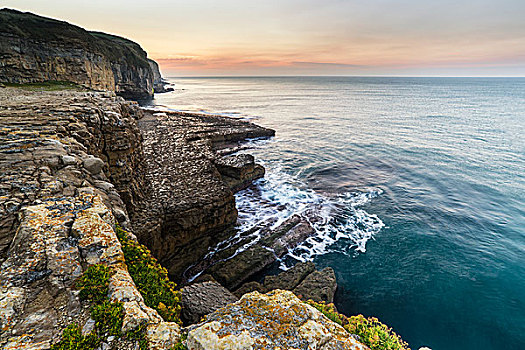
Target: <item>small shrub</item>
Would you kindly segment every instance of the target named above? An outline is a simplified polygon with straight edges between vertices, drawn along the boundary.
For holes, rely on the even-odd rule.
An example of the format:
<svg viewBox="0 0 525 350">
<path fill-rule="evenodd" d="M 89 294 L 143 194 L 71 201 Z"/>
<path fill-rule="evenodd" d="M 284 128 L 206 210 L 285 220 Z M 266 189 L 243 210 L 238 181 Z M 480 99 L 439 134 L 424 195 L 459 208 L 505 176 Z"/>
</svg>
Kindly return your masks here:
<svg viewBox="0 0 525 350">
<path fill-rule="evenodd" d="M 348 323 L 343 327 L 350 333 L 358 335 L 362 343 L 369 346 L 371 350 L 402 350 L 409 349 L 408 344 L 401 339 L 391 328 L 382 323 L 376 318 L 372 317 L 366 318 L 362 315 L 355 316 L 348 317 Z"/>
<path fill-rule="evenodd" d="M 76 282 L 76 288 L 80 290 L 80 298 L 83 300 L 89 300 L 96 304 L 103 303 L 107 299 L 108 291 L 109 279 L 111 275 L 109 268 L 104 265 L 97 264 L 95 265 L 91 265 Z"/>
<path fill-rule="evenodd" d="M 106 340 L 108 336 L 122 337 L 121 329 L 123 322 L 123 307 L 121 302 L 110 302 L 107 297 L 108 291 L 109 279 L 111 275 L 110 270 L 107 266 L 98 264 L 90 266 L 76 282 L 76 286 L 80 291 L 79 296 L 84 300 L 88 300 L 92 302 L 91 311 L 91 316 L 95 323 L 95 328 L 91 333 L 86 336 L 82 335 L 82 327 L 75 323 L 71 324 L 63 331 L 61 340 L 52 346 L 50 350 L 92 350 L 99 349 L 101 342 Z M 139 340 L 140 350 L 147 350 L 147 342 L 141 329 L 135 333 L 133 339 Z"/>
<path fill-rule="evenodd" d="M 335 310 L 335 306 L 332 304 L 318 303 L 308 299 L 307 303 L 315 307 L 316 308 L 328 318 L 334 322 L 340 325 L 344 324 L 343 323 L 342 316 L 344 316 L 340 314 Z"/>
<path fill-rule="evenodd" d="M 73 323 L 64 330 L 62 334 L 62 339 L 57 343 L 51 346 L 51 350 L 93 350 L 98 348 L 100 344 L 100 338 L 93 332 L 87 335 L 86 336 L 82 335 L 82 329 L 77 323 Z"/>
<path fill-rule="evenodd" d="M 91 308 L 91 316 L 95 322 L 95 326 L 100 336 L 112 336 L 119 337 L 122 335 L 121 330 L 123 322 L 123 310 L 122 303 L 118 302 L 111 302 L 107 300 L 102 303 L 95 305 Z"/>
<path fill-rule="evenodd" d="M 376 318 L 366 318 L 362 315 L 348 317 L 337 312 L 333 304 L 318 303 L 308 299 L 307 303 L 313 306 L 331 320 L 343 326 L 349 333 L 359 336 L 360 342 L 368 346 L 372 350 L 410 350 L 408 344 L 401 339 L 392 329 L 382 323 Z"/>
<path fill-rule="evenodd" d="M 148 350 L 148 342 L 145 336 L 145 326 L 143 325 L 138 327 L 134 330 L 129 331 L 126 335 L 127 340 L 135 340 L 139 342 L 139 350 Z"/>
<path fill-rule="evenodd" d="M 136 284 L 137 288 L 144 298 L 145 304 L 158 312 L 165 321 L 181 323 L 180 318 L 180 292 L 176 290 L 176 284 L 169 280 L 167 270 L 161 266 L 146 247 L 133 240 L 128 238 L 127 234 L 122 228 L 117 227 L 117 235 L 121 243 L 129 273 Z"/>
</svg>

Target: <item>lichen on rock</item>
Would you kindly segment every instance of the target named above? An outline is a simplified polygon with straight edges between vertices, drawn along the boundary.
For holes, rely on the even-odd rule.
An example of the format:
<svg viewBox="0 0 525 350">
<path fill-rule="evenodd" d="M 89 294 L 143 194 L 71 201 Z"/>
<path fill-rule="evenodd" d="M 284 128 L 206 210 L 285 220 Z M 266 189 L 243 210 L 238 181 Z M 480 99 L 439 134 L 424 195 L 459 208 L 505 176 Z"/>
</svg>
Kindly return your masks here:
<svg viewBox="0 0 525 350">
<path fill-rule="evenodd" d="M 187 340 L 187 345 L 189 350 L 252 349 L 357 349 L 363 350 L 368 348 L 359 342 L 341 326 L 328 319 L 319 311 L 313 307 L 304 303 L 289 291 L 276 290 L 266 294 L 254 292 L 245 295 L 237 302 L 220 309 L 207 316 L 205 322 L 190 328 Z"/>
</svg>

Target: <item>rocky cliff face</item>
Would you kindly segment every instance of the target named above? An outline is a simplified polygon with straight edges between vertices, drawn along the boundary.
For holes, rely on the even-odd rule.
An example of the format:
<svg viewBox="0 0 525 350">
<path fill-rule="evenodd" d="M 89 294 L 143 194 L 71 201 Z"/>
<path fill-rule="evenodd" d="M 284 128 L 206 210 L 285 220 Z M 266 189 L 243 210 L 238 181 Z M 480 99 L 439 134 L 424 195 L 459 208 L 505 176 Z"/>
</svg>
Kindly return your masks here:
<svg viewBox="0 0 525 350">
<path fill-rule="evenodd" d="M 0 82 L 9 83 L 30 83 L 48 81 L 69 81 L 96 90 L 110 90 L 126 98 L 139 99 L 152 97 L 155 84 L 159 85 L 158 68 L 154 71 L 146 53 L 138 44 L 123 38 L 98 32 L 90 32 L 68 23 L 8 9 L 1 9 L 0 14 Z"/>
<path fill-rule="evenodd" d="M 142 185 L 136 170 L 142 158 L 141 140 L 136 121 L 142 113 L 136 104 L 125 101 L 113 93 L 73 92 L 30 92 L 19 89 L 1 88 L 0 93 L 0 256 L 0 347 L 4 349 L 47 349 L 59 339 L 63 329 L 74 321 L 88 334 L 93 327 L 87 303 L 79 299 L 78 291 L 73 287 L 76 280 L 89 265 L 103 264 L 111 270 L 108 295 L 109 300 L 122 302 L 123 312 L 122 332 L 146 326 L 150 349 L 168 349 L 178 341 L 180 329 L 177 324 L 163 321 L 156 311 L 146 306 L 126 267 L 122 249 L 114 228 L 117 221 L 126 227 L 129 223 L 126 208 L 119 191 L 130 206 L 140 195 L 137 190 Z M 101 347 L 115 349 L 138 348 L 138 343 L 128 342 L 125 347 L 117 339 Z"/>
<path fill-rule="evenodd" d="M 183 113 L 161 113 L 147 112 L 138 124 L 144 135 L 144 151 L 147 159 L 145 172 L 148 189 L 147 199 L 141 205 L 131 212 L 131 219 L 137 236 L 149 247 L 177 281 L 183 279 L 183 272 L 191 265 L 196 263 L 204 257 L 210 248 L 227 238 L 232 232 L 228 230 L 234 225 L 237 219 L 237 212 L 232 189 L 224 179 L 226 169 L 214 165 L 221 157 L 214 149 L 220 145 L 242 141 L 248 138 L 273 136 L 274 131 L 247 122 L 226 118 Z M 243 183 L 262 176 L 264 172 L 248 172 L 243 172 Z M 254 168 L 253 159 L 245 165 L 249 168 Z"/>
<path fill-rule="evenodd" d="M 164 86 L 166 85 L 163 79 L 162 78 L 160 71 L 159 66 L 154 60 L 148 59 L 148 62 L 153 73 L 153 84 L 154 92 L 157 93 L 162 93 L 164 92 L 173 91 L 173 88 L 168 87 Z"/>
</svg>

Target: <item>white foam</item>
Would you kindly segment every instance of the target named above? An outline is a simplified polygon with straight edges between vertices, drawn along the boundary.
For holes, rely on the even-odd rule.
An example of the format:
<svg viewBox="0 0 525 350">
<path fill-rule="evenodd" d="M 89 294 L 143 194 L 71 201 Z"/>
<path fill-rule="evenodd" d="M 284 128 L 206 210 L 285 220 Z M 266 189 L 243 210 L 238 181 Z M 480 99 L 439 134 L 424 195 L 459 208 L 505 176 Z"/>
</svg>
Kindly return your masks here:
<svg viewBox="0 0 525 350">
<path fill-rule="evenodd" d="M 319 194 L 294 177 L 288 174 L 278 165 L 264 164 L 267 170 L 265 178 L 257 181 L 255 186 L 240 192 L 236 194 L 237 208 L 239 212 L 239 218 L 238 222 L 240 231 L 245 231 L 258 226 L 265 226 L 270 222 L 272 228 L 277 227 L 292 215 L 297 214 L 310 222 L 315 231 L 315 235 L 311 237 L 288 254 L 288 257 L 301 261 L 312 260 L 315 256 L 337 251 L 346 254 L 366 253 L 366 243 L 385 226 L 377 215 L 370 214 L 360 207 L 381 194 L 382 189 L 371 189 L 346 193 L 332 197 Z M 285 257 L 282 267 L 286 269 Z"/>
<path fill-rule="evenodd" d="M 210 249 L 203 260 L 212 259 L 218 253 L 237 245 L 236 252 L 224 260 L 227 260 L 247 249 L 259 241 L 264 230 L 276 228 L 293 215 L 299 215 L 314 227 L 315 234 L 291 251 L 280 260 L 280 268 L 286 270 L 297 261 L 311 261 L 316 256 L 332 252 L 337 252 L 352 256 L 366 251 L 366 244 L 385 226 L 377 215 L 368 213 L 361 207 L 383 193 L 381 189 L 369 189 L 361 191 L 349 192 L 334 196 L 322 195 L 309 188 L 302 182 L 285 171 L 279 164 L 260 162 L 266 167 L 265 178 L 257 180 L 254 185 L 235 194 L 238 212 L 237 233 L 231 237 Z M 265 146 L 270 140 L 252 139 L 247 146 L 251 149 Z M 194 276 L 188 276 L 191 281 L 203 272 L 193 272 Z"/>
</svg>

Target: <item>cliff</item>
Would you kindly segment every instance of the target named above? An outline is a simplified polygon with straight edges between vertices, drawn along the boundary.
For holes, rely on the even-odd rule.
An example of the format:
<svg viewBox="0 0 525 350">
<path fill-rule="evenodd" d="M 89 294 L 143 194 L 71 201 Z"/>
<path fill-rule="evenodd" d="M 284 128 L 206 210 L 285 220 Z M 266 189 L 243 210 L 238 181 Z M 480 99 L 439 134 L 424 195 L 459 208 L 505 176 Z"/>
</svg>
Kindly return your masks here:
<svg viewBox="0 0 525 350">
<path fill-rule="evenodd" d="M 91 89 L 115 91 L 118 95 L 132 99 L 142 99 L 151 97 L 155 89 L 160 92 L 164 90 L 157 64 L 147 58 L 146 52 L 136 43 L 117 36 L 96 32 L 90 32 L 69 23 L 9 9 L 0 9 L 0 83 L 31 83 L 49 81 L 69 81 Z"/>
<path fill-rule="evenodd" d="M 160 308 L 138 290 L 141 281 L 130 267 L 129 244 L 139 245 L 132 234 L 124 231 L 117 237 L 116 222 L 128 227 L 129 222 L 126 207 L 119 192 L 130 200 L 137 197 L 140 177 L 135 171 L 142 152 L 140 135 L 136 122 L 142 113 L 136 104 L 127 102 L 110 92 L 103 93 L 67 91 L 37 92 L 2 87 L 0 91 L 0 236 L 1 247 L 0 292 L 0 346 L 4 349 L 49 349 L 51 345 L 79 330 L 75 338 L 81 348 L 91 349 L 90 345 L 102 345 L 106 348 L 120 349 L 137 347 L 140 341 L 148 342 L 151 349 L 166 349 L 179 342 L 180 326 Z M 107 269 L 106 282 L 95 289 L 106 288 L 102 295 L 104 301 L 86 300 L 78 290 L 78 283 L 93 266 L 102 266 Z M 111 334 L 99 324 L 106 318 L 111 320 Z M 86 279 L 86 284 L 97 283 L 98 279 Z M 132 337 L 140 328 L 140 336 Z M 148 267 L 155 264 L 151 257 Z M 107 310 L 121 310 L 109 314 Z M 147 256 L 144 250 L 141 259 Z"/>
<path fill-rule="evenodd" d="M 181 296 L 151 253 L 136 240 L 138 235 L 158 253 L 167 266 L 176 270 L 201 258 L 212 243 L 227 233 L 236 216 L 231 190 L 245 186 L 247 174 L 257 174 L 252 158 L 241 157 L 239 161 L 221 161 L 222 155 L 238 148 L 238 143 L 248 137 L 273 135 L 273 131 L 232 119 L 180 113 L 162 113 L 146 111 L 110 92 L 60 91 L 33 91 L 14 88 L 0 88 L 0 239 L 2 250 L 0 258 L 0 346 L 5 349 L 184 349 L 181 341 L 187 333 L 189 349 L 269 348 L 295 346 L 307 349 L 367 349 L 341 322 L 339 327 L 319 303 L 317 312 L 289 292 L 275 291 L 268 294 L 236 292 L 240 300 L 216 282 L 197 283 L 184 288 Z M 244 286 L 244 290 L 270 291 L 276 288 L 292 289 L 304 297 L 332 301 L 336 278 L 330 268 L 316 273 L 312 264 L 303 264 L 285 273 L 265 279 L 264 285 Z M 207 314 L 205 321 L 181 330 L 180 299 L 184 316 L 194 324 Z M 393 337 L 387 328 L 381 328 L 380 339 Z M 376 335 L 358 324 L 362 337 Z M 237 172 L 233 170 L 238 162 L 242 166 Z"/>
<path fill-rule="evenodd" d="M 223 159 L 214 149 L 225 144 L 235 144 L 249 138 L 274 136 L 274 131 L 246 122 L 228 118 L 174 112 L 158 113 L 147 111 L 138 124 L 142 132 L 145 157 L 149 160 L 145 164 L 144 172 L 148 186 L 146 199 L 130 210 L 131 220 L 137 236 L 149 247 L 177 281 L 183 280 L 183 272 L 191 265 L 200 261 L 212 247 L 232 235 L 231 229 L 238 219 L 232 189 L 241 188 L 243 183 L 263 176 L 264 172 L 247 171 L 256 167 L 253 159 L 239 168 L 249 172 L 248 177 L 227 182 L 225 168 L 216 165 Z"/>
</svg>

